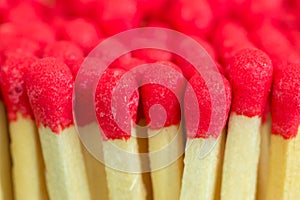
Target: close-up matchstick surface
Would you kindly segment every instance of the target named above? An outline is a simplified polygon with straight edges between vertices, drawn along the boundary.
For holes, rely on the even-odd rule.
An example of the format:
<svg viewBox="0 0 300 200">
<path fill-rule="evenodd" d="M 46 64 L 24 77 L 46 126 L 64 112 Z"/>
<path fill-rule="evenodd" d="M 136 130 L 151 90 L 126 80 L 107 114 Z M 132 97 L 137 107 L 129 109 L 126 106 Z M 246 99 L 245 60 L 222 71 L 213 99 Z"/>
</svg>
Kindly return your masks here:
<svg viewBox="0 0 300 200">
<path fill-rule="evenodd" d="M 0 200 L 244 200 L 300 200 L 300 4 L 298 0 L 113 0 L 25 0 L 2 0 L 0 4 Z"/>
</svg>

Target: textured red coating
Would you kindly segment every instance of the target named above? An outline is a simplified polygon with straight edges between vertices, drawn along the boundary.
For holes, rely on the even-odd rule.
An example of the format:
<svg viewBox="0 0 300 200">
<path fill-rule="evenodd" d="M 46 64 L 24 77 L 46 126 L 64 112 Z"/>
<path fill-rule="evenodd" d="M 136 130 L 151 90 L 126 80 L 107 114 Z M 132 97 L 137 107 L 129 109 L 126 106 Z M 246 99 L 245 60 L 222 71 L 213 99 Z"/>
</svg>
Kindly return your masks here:
<svg viewBox="0 0 300 200">
<path fill-rule="evenodd" d="M 262 116 L 264 108 L 266 104 L 267 98 L 270 91 L 271 84 L 272 80 L 273 68 L 272 63 L 269 57 L 263 52 L 257 49 L 243 49 L 235 54 L 228 66 L 226 70 L 228 74 L 229 80 L 231 84 L 233 93 L 232 111 L 240 115 L 245 115 L 249 117 L 258 116 Z"/>
<path fill-rule="evenodd" d="M 68 65 L 68 66 L 71 70 L 74 77 L 75 78 L 82 63 L 84 59 L 84 55 L 83 52 L 77 45 L 70 41 L 57 41 L 47 46 L 44 51 L 44 56 L 47 57 L 54 57 L 58 59 L 61 59 L 64 63 Z"/>
<path fill-rule="evenodd" d="M 300 123 L 300 64 L 287 64 L 279 70 L 275 72 L 273 82 L 272 105 L 272 133 L 276 135 L 281 135 L 286 139 L 290 139 L 296 137 Z"/>
<path fill-rule="evenodd" d="M 37 61 L 31 65 L 30 69 L 26 72 L 25 82 L 28 96 L 30 104 L 34 114 L 38 126 L 42 126 L 49 127 L 54 133 L 59 134 L 61 130 L 66 128 L 73 124 L 72 109 L 72 97 L 74 81 L 72 74 L 68 66 L 61 61 L 54 58 L 47 57 Z"/>
<path fill-rule="evenodd" d="M 118 94 L 114 94 L 114 91 L 118 83 L 122 77 L 126 72 L 125 70 L 114 68 L 108 68 L 102 75 L 98 83 L 95 96 L 95 100 L 96 114 L 100 128 L 101 128 L 104 139 L 129 139 L 131 136 L 131 131 L 132 121 L 136 122 L 137 113 L 139 98 L 139 94 L 137 88 L 137 84 L 134 77 L 130 76 L 126 78 L 126 84 L 122 84 Z M 128 97 L 125 92 L 128 89 L 132 89 L 133 93 Z M 113 95 L 115 95 L 116 105 L 112 105 L 113 99 Z M 115 114 L 118 120 L 114 119 L 114 114 Z M 118 125 L 122 122 L 122 127 Z M 112 112 L 116 109 L 116 113 Z M 116 122 L 119 121 L 119 123 Z"/>
<path fill-rule="evenodd" d="M 72 41 L 80 47 L 81 47 L 85 54 L 88 54 L 100 41 L 100 33 L 95 24 L 91 21 L 87 19 L 83 18 L 77 18 L 72 20 L 62 23 L 59 31 L 60 33 L 60 37 L 63 39 Z"/>
<path fill-rule="evenodd" d="M 102 5 L 98 12 L 98 20 L 101 27 L 105 34 L 109 36 L 112 35 L 116 34 L 123 31 L 138 27 L 141 21 L 141 14 L 139 9 L 138 8 L 137 1 L 135 0 L 112 0 L 108 1 L 101 1 Z"/>
<path fill-rule="evenodd" d="M 214 22 L 214 19 L 212 11 L 209 4 L 208 5 L 208 1 L 204 0 L 199 1 L 197 0 L 179 0 L 174 3 L 172 8 L 170 10 L 170 20 L 174 27 L 180 31 L 186 34 L 199 36 L 200 35 L 205 35 L 209 33 L 211 29 Z"/>
<path fill-rule="evenodd" d="M 148 63 L 160 61 L 170 61 L 172 58 L 172 53 L 170 53 L 170 52 L 158 49 L 139 49 L 141 50 L 136 50 L 132 52 L 132 56 L 141 60 L 143 60 Z"/>
<path fill-rule="evenodd" d="M 226 64 L 228 64 L 235 53 L 240 50 L 244 48 L 251 48 L 255 46 L 250 42 L 247 31 L 246 30 L 242 25 L 234 21 L 224 21 L 224 22 L 220 24 L 215 32 L 214 39 L 214 43 L 215 47 L 219 53 L 223 62 Z"/>
<path fill-rule="evenodd" d="M 25 73 L 33 62 L 34 62 L 38 59 L 33 56 L 28 56 L 20 54 L 14 54 L 16 55 L 11 55 L 7 58 L 5 62 L 1 68 L 0 74 L 1 80 L 1 87 L 6 107 L 8 113 L 8 117 L 9 121 L 17 120 L 16 114 L 19 113 L 24 117 L 28 117 L 33 119 L 33 115 L 28 99 L 25 86 Z"/>
<path fill-rule="evenodd" d="M 171 125 L 176 125 L 180 123 L 181 118 L 181 114 L 180 103 L 181 99 L 177 100 L 176 93 L 180 99 L 184 91 L 185 85 L 184 78 L 179 67 L 172 63 L 167 61 L 162 61 L 155 63 L 164 65 L 164 70 L 162 67 L 154 72 L 145 72 L 142 82 L 143 83 L 141 89 L 140 88 L 144 112 L 147 125 L 152 129 L 158 129 L 163 127 L 167 127 Z M 165 109 L 166 117 L 157 112 L 155 113 L 151 113 L 152 116 L 150 116 L 150 108 L 156 104 L 161 105 Z M 179 72 L 176 74 L 169 72 L 167 68 L 170 68 Z M 158 84 L 160 79 L 165 85 Z"/>
<path fill-rule="evenodd" d="M 212 107 L 211 96 L 207 85 L 201 75 L 197 73 L 189 80 L 189 84 L 185 92 L 184 99 L 184 106 L 185 120 L 187 132 L 187 136 L 192 139 L 193 138 L 207 138 L 212 137 L 216 138 L 220 135 L 220 131 L 214 130 L 218 127 L 212 127 L 209 133 L 209 127 L 211 123 Z M 229 83 L 225 77 L 221 75 L 223 80 L 224 92 L 224 96 L 226 99 L 226 113 L 225 117 L 222 113 L 218 113 L 218 117 L 220 117 L 222 128 L 224 128 L 226 124 L 230 108 L 231 100 L 231 88 Z M 219 90 L 220 88 L 218 83 L 213 84 L 211 90 Z M 196 96 L 197 102 L 191 97 L 194 93 Z M 196 119 L 199 119 L 199 122 L 197 126 L 194 125 Z M 193 106 L 198 105 L 199 111 L 195 110 Z M 211 76 L 216 76 L 215 72 L 212 72 Z"/>
</svg>

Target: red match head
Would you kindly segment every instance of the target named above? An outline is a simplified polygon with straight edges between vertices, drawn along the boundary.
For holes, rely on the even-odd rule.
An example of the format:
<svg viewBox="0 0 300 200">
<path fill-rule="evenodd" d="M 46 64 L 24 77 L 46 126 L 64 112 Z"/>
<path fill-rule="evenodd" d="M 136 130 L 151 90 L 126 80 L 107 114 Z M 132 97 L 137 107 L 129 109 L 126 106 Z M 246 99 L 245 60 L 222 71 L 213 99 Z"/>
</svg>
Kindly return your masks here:
<svg viewBox="0 0 300 200">
<path fill-rule="evenodd" d="M 61 61 L 54 58 L 47 57 L 42 59 L 41 59 L 32 64 L 29 70 L 27 70 L 25 82 L 29 100 L 32 109 L 36 120 L 38 125 L 48 127 L 54 132 L 59 133 L 60 130 L 65 128 L 73 124 L 72 109 L 72 96 L 74 81 L 72 74 L 68 66 Z"/>
<path fill-rule="evenodd" d="M 273 82 L 272 107 L 271 109 L 272 113 L 272 133 L 278 135 L 282 135 L 286 139 L 288 139 L 296 137 L 300 123 L 300 64 L 287 64 L 279 70 L 275 72 Z"/>
<path fill-rule="evenodd" d="M 82 51 L 77 45 L 70 41 L 57 41 L 47 46 L 44 51 L 44 56 L 47 57 L 54 57 L 62 60 L 71 70 L 74 77 L 75 78 L 82 63 L 84 59 L 84 55 Z"/>
<path fill-rule="evenodd" d="M 228 74 L 229 80 L 231 84 L 233 93 L 232 110 L 233 111 L 240 115 L 245 115 L 249 117 L 258 116 L 262 116 L 265 104 L 266 104 L 267 98 L 271 88 L 272 75 L 273 71 L 272 63 L 269 57 L 263 52 L 257 49 L 243 49 L 235 54 L 228 66 L 226 70 Z"/>
<path fill-rule="evenodd" d="M 32 112 L 28 99 L 25 86 L 25 74 L 31 64 L 37 60 L 37 58 L 33 56 L 28 56 L 20 54 L 14 54 L 16 55 L 11 55 L 7 58 L 5 62 L 1 68 L 0 74 L 1 78 L 1 86 L 3 95 L 8 113 L 8 119 L 11 121 L 16 120 L 16 114 L 19 113 L 24 117 L 34 118 Z"/>
<path fill-rule="evenodd" d="M 137 111 L 138 107 L 139 97 L 137 84 L 133 76 L 126 74 L 126 71 L 116 68 L 108 68 L 103 74 L 100 79 L 97 86 L 95 97 L 96 114 L 100 128 L 105 139 L 130 139 L 131 133 L 132 123 L 136 123 Z M 121 78 L 124 76 L 124 79 Z"/>
<path fill-rule="evenodd" d="M 182 95 L 184 91 L 185 85 L 185 80 L 183 76 L 179 67 L 172 63 L 167 61 L 161 62 L 153 63 L 154 68 L 155 66 L 155 71 L 151 70 L 144 73 L 142 83 L 141 92 L 143 107 L 144 112 L 147 124 L 152 129 L 158 129 L 160 128 L 179 124 L 181 119 L 181 111 L 180 104 Z M 164 109 L 166 115 L 162 114 L 163 110 Z M 153 107 L 157 105 L 160 105 L 160 107 Z"/>
<path fill-rule="evenodd" d="M 220 135 L 221 131 L 215 130 L 219 127 L 210 127 L 210 133 L 209 130 L 209 126 L 214 123 L 212 117 L 212 102 L 210 92 L 210 90 L 220 90 L 220 87 L 218 83 L 212 85 L 214 88 L 207 89 L 209 88 L 200 74 L 196 73 L 189 81 L 189 84 L 185 92 L 184 102 L 185 124 L 186 122 L 187 136 L 190 138 L 207 138 L 212 137 L 216 138 Z M 222 128 L 224 128 L 226 124 L 230 108 L 231 100 L 231 88 L 229 83 L 226 78 L 219 74 L 221 76 L 224 89 L 224 97 L 219 98 L 226 98 L 226 110 L 225 117 L 222 113 L 218 113 L 220 116 L 221 124 Z M 216 76 L 216 72 L 212 72 L 212 76 Z M 199 119 L 198 125 L 194 123 L 198 121 L 195 119 Z M 198 110 L 193 107 L 198 106 Z M 196 96 L 196 99 L 192 98 Z"/>
</svg>

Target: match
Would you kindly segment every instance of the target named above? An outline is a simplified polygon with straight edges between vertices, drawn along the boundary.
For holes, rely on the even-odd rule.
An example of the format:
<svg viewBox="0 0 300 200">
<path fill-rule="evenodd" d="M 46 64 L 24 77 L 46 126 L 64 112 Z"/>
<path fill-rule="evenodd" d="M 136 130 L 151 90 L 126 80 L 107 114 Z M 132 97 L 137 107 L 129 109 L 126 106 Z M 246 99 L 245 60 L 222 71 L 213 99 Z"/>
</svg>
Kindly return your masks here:
<svg viewBox="0 0 300 200">
<path fill-rule="evenodd" d="M 48 199 L 48 197 L 44 173 L 44 164 L 42 156 L 40 142 L 31 108 L 28 99 L 25 86 L 25 73 L 33 62 L 34 62 L 38 59 L 34 56 L 26 56 L 21 53 L 13 55 L 7 58 L 1 69 L 0 73 L 2 81 L 2 86 L 1 84 L 4 99 L 8 114 L 9 130 L 11 142 L 12 165 L 12 172 L 14 191 L 14 195 L 16 199 L 26 199 L 31 200 Z M 31 184 L 27 184 L 29 180 Z"/>
<path fill-rule="evenodd" d="M 300 71 L 299 64 L 284 64 L 280 69 L 276 70 L 273 81 L 272 108 L 272 130 L 270 148 L 270 158 L 266 200 L 276 199 L 280 200 L 291 199 L 297 199 L 300 195 L 300 175 L 299 171 L 300 167 L 300 109 L 300 85 L 299 87 L 300 79 Z"/>
<path fill-rule="evenodd" d="M 100 130 L 102 131 L 102 137 L 103 153 L 109 199 L 115 200 L 124 199 L 132 199 L 141 200 L 146 199 L 147 194 L 145 186 L 143 182 L 141 170 L 141 162 L 138 157 L 134 160 L 124 155 L 118 155 L 112 156 L 113 151 L 112 147 L 121 149 L 123 151 L 138 155 L 139 151 L 138 142 L 136 136 L 136 130 L 135 126 L 139 99 L 139 95 L 137 89 L 137 84 L 133 76 L 126 79 L 126 88 L 121 88 L 120 93 L 114 94 L 115 88 L 122 77 L 126 72 L 125 70 L 117 68 L 108 68 L 101 77 L 98 83 L 95 96 L 96 115 L 98 120 Z M 115 169 L 119 166 L 110 166 L 109 163 L 117 163 L 119 159 L 125 161 L 121 164 L 131 169 L 139 169 L 135 172 L 120 171 L 123 169 Z M 116 113 L 114 114 L 120 118 L 114 119 L 112 110 L 117 108 L 114 106 L 118 106 L 120 113 Z M 125 93 L 123 89 L 133 89 L 134 93 L 129 96 Z M 115 122 L 118 121 L 124 124 L 124 130 Z M 117 99 L 117 105 L 113 105 L 111 103 L 115 100 L 113 94 Z M 118 85 L 122 87 L 124 85 Z"/>
<path fill-rule="evenodd" d="M 255 199 L 256 193 L 257 173 L 260 150 L 260 129 L 263 112 L 271 86 L 273 69 L 271 61 L 267 55 L 261 51 L 256 49 L 244 49 L 237 52 L 227 67 L 229 80 L 232 86 L 233 96 L 231 111 L 228 124 L 228 131 L 225 150 L 222 179 L 221 198 L 225 200 L 246 199 Z"/>
<path fill-rule="evenodd" d="M 35 117 L 38 128 L 39 135 L 41 143 L 43 156 L 45 161 L 47 187 L 50 199 L 79 200 L 86 199 L 90 199 L 90 195 L 86 171 L 83 156 L 81 150 L 80 142 L 73 123 L 72 108 L 72 96 L 74 80 L 70 69 L 62 62 L 54 58 L 46 57 L 33 63 L 27 72 L 25 82 L 29 101 Z"/>
<path fill-rule="evenodd" d="M 183 133 L 180 125 L 181 121 L 181 112 L 180 103 L 181 99 L 177 99 L 177 97 L 182 97 L 184 92 L 185 87 L 184 78 L 179 67 L 172 63 L 167 61 L 163 61 L 152 64 L 157 65 L 156 70 L 150 70 L 153 71 L 144 73 L 142 83 L 141 92 L 143 108 L 148 129 L 148 142 L 150 157 L 151 176 L 153 193 L 153 198 L 157 200 L 168 199 L 179 199 L 183 166 L 183 158 L 181 155 L 183 152 Z M 175 147 L 172 151 L 168 151 L 168 155 L 162 156 L 158 159 L 152 156 L 151 153 L 162 150 L 162 149 L 167 147 L 171 142 L 175 142 Z M 156 105 L 162 106 L 166 113 L 165 120 L 161 109 L 155 109 L 151 112 L 152 107 Z M 168 160 L 168 166 L 164 166 L 160 169 L 155 169 L 158 164 Z M 154 81 L 160 79 L 160 84 Z M 175 160 L 171 160 L 175 156 L 177 156 Z M 177 74 L 173 72 L 177 70 Z M 171 68 L 174 71 L 170 71 Z"/>
<path fill-rule="evenodd" d="M 300 200 L 300 0 L 79 0 L 0 0 L 0 200 L 245 200 Z M 206 71 L 213 61 L 217 69 Z M 198 66 L 192 66 L 198 61 Z"/>
<path fill-rule="evenodd" d="M 225 93 L 226 93 L 226 114 L 222 123 L 223 131 L 221 132 L 208 133 L 209 124 L 211 123 L 211 112 L 212 107 L 208 89 L 206 83 L 199 73 L 196 73 L 189 81 L 189 85 L 186 90 L 185 95 L 184 104 L 185 118 L 187 134 L 186 150 L 184 160 L 184 169 L 182 181 L 182 186 L 180 200 L 201 199 L 217 199 L 220 192 L 220 186 L 219 182 L 221 177 L 221 171 L 223 159 L 223 154 L 225 142 L 225 128 L 231 101 L 231 90 L 229 82 L 223 77 Z M 205 141 L 209 140 L 216 141 L 216 144 L 211 152 L 205 158 L 200 158 L 202 147 Z M 200 112 L 195 111 L 192 107 L 193 103 L 192 96 L 195 92 Z M 195 131 L 195 126 L 193 123 L 196 119 L 201 119 L 198 126 Z"/>
</svg>

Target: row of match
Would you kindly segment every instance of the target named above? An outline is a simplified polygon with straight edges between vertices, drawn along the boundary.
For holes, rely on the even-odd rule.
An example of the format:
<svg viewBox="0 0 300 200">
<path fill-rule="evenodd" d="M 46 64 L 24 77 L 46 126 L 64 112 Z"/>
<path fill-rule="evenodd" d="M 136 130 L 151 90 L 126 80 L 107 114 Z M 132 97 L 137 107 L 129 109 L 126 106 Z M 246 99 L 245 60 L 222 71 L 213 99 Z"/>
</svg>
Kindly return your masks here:
<svg viewBox="0 0 300 200">
<path fill-rule="evenodd" d="M 255 200 L 297 200 L 300 196 L 300 43 L 299 13 L 300 5 L 296 0 L 276 0 L 272 3 L 245 0 L 244 4 L 236 0 L 230 0 L 228 4 L 217 1 L 195 0 L 135 0 L 85 1 L 77 0 L 73 2 L 65 1 L 58 2 L 14 1 L 0 2 L 0 156 L 0 200 L 123 200 L 174 200 L 237 200 L 244 199 Z M 101 135 L 101 151 L 104 160 L 97 160 L 80 140 L 73 113 L 73 96 L 76 79 L 82 71 L 82 66 L 92 49 L 108 37 L 125 30 L 144 26 L 175 29 L 186 34 L 204 49 L 207 57 L 214 61 L 215 69 L 200 74 L 197 69 L 206 69 L 208 66 L 194 66 L 185 59 L 174 53 L 158 49 L 141 49 L 122 55 L 111 64 L 99 78 L 93 99 L 86 101 L 86 106 L 94 105 L 95 115 Z M 219 119 L 220 130 L 211 128 L 213 111 L 223 106 L 225 114 Z M 80 125 L 88 137 L 96 124 L 87 116 Z M 116 163 L 121 160 L 127 169 L 140 169 L 133 173 L 112 167 L 106 163 Z M 208 85 L 203 74 L 220 77 L 222 87 L 216 83 Z M 213 103 L 211 91 L 223 91 L 224 101 L 218 100 Z M 203 156 L 204 146 L 209 143 L 216 144 Z M 128 154 L 113 154 L 112 146 L 117 147 Z M 115 97 L 114 93 L 118 86 L 123 95 Z M 150 68 L 139 74 L 138 67 L 146 66 Z M 129 154 L 140 155 L 148 154 L 146 158 L 139 157 L 131 158 Z M 118 110 L 113 106 L 117 99 L 119 105 Z M 85 95 L 79 93 L 79 97 L 85 101 Z M 174 45 L 178 45 L 178 41 L 170 41 Z M 160 16 L 167 10 L 166 16 Z"/>
</svg>

